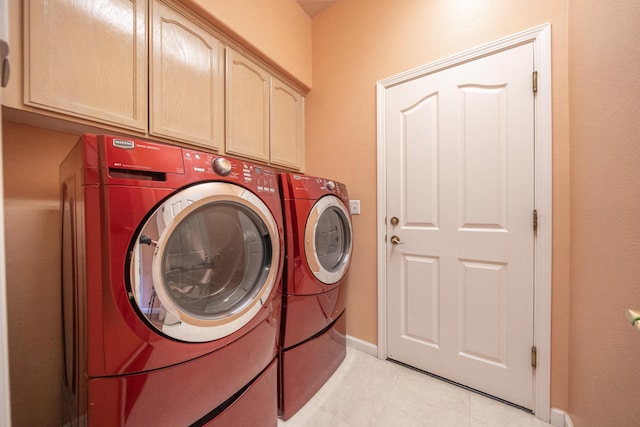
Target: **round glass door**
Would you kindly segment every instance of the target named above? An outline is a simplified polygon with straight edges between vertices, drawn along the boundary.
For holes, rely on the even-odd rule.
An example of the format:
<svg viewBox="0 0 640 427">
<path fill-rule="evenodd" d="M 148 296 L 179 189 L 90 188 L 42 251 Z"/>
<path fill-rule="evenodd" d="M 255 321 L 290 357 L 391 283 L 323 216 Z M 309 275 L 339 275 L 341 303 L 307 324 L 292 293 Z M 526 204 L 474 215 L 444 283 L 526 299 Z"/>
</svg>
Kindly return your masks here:
<svg viewBox="0 0 640 427">
<path fill-rule="evenodd" d="M 134 242 L 129 265 L 130 273 L 131 296 L 138 311 L 151 326 L 163 334 L 182 341 L 201 342 L 217 339 L 232 333 L 246 324 L 265 303 L 276 281 L 280 255 L 280 242 L 277 225 L 267 206 L 254 194 L 236 185 L 223 183 L 204 183 L 182 190 L 159 206 L 144 224 Z"/>
<path fill-rule="evenodd" d="M 312 209 L 308 217 L 305 230 L 305 250 L 308 265 L 315 276 L 322 282 L 326 284 L 333 284 L 343 278 L 348 268 L 352 249 L 352 228 L 349 214 L 341 200 L 335 196 L 329 195 L 318 200 Z"/>
</svg>

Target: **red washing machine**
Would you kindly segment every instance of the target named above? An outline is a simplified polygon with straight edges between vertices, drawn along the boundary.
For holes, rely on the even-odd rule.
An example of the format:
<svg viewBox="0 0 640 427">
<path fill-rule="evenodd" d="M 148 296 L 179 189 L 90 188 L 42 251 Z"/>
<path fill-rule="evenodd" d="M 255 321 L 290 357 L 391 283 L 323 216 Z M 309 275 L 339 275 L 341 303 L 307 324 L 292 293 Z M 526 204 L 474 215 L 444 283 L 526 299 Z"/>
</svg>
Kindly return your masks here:
<svg viewBox="0 0 640 427">
<path fill-rule="evenodd" d="M 285 221 L 286 254 L 285 273 L 283 284 L 283 307 L 279 357 L 279 415 L 286 420 L 299 410 L 318 390 L 339 366 L 346 354 L 346 287 L 344 283 L 351 259 L 352 247 L 352 228 L 347 190 L 344 184 L 321 178 L 289 173 L 279 175 L 280 179 Z"/>
<path fill-rule="evenodd" d="M 277 175 L 271 169 L 201 151 L 120 137 L 84 135 L 61 165 L 63 345 L 65 410 L 70 426 L 277 426 L 277 371 L 278 331 L 281 308 L 281 280 L 284 257 L 283 221 Z"/>
</svg>

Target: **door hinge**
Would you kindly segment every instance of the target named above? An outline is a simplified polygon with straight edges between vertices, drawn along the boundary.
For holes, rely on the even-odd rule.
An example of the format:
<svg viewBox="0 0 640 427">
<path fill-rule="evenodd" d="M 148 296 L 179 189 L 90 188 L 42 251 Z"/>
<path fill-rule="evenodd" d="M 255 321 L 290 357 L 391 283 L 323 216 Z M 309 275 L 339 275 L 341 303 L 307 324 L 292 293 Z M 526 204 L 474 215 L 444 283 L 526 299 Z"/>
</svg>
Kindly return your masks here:
<svg viewBox="0 0 640 427">
<path fill-rule="evenodd" d="M 538 226 L 538 214 L 536 209 L 534 209 L 533 212 L 533 231 L 536 232 L 537 232 Z"/>
<path fill-rule="evenodd" d="M 537 366 L 537 348 L 534 346 L 532 346 L 531 351 L 531 364 L 533 368 L 536 368 Z"/>
<path fill-rule="evenodd" d="M 538 87 L 538 73 L 537 71 L 533 71 L 532 76 L 532 87 L 533 93 L 537 93 Z"/>
</svg>

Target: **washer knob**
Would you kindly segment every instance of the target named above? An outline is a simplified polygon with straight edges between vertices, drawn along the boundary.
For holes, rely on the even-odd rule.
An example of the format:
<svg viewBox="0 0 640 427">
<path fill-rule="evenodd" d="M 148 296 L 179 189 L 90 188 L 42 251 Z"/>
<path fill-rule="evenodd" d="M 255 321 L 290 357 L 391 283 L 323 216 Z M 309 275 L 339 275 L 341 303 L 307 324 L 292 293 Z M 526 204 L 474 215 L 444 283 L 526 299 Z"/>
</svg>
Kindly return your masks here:
<svg viewBox="0 0 640 427">
<path fill-rule="evenodd" d="M 213 171 L 217 174 L 221 176 L 226 176 L 230 174 L 231 170 L 231 164 L 228 159 L 221 157 L 212 160 L 212 165 Z"/>
<path fill-rule="evenodd" d="M 334 191 L 336 187 L 336 185 L 334 181 L 328 181 L 326 184 L 326 188 L 331 191 Z"/>
</svg>

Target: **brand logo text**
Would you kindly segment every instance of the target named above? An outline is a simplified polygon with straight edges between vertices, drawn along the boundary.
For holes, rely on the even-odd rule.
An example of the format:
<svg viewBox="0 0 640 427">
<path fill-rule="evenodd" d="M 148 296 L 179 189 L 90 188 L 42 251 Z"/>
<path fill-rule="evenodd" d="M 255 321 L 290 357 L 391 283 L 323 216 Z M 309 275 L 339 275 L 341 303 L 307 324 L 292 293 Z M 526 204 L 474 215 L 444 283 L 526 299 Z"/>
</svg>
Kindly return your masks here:
<svg viewBox="0 0 640 427">
<path fill-rule="evenodd" d="M 135 145 L 134 141 L 129 140 L 117 139 L 113 139 L 113 146 L 118 148 L 127 149 L 134 149 Z"/>
</svg>

